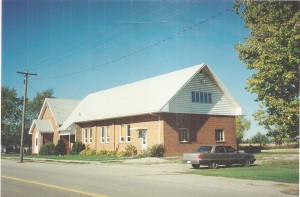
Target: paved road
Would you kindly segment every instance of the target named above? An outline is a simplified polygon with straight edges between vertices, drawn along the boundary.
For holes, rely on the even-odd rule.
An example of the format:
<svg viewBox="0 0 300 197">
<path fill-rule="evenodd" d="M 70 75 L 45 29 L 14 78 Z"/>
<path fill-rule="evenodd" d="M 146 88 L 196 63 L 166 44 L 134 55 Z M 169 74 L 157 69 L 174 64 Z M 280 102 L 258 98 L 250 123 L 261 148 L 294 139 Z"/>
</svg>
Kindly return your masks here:
<svg viewBox="0 0 300 197">
<path fill-rule="evenodd" d="M 271 182 L 242 180 L 183 174 L 179 172 L 186 170 L 191 170 L 188 165 L 178 164 L 155 164 L 151 165 L 141 164 L 79 164 L 49 163 L 31 162 L 19 163 L 15 160 L 10 160 L 2 159 L 1 170 L 1 197 L 8 197 L 14 196 L 23 197 L 28 197 L 41 196 L 45 197 L 56 196 L 84 196 L 133 197 L 154 197 L 174 197 L 181 196 L 185 197 L 190 196 L 207 196 L 238 197 L 242 196 L 245 197 L 292 196 L 280 192 L 285 189 L 286 185 L 278 184 Z"/>
</svg>

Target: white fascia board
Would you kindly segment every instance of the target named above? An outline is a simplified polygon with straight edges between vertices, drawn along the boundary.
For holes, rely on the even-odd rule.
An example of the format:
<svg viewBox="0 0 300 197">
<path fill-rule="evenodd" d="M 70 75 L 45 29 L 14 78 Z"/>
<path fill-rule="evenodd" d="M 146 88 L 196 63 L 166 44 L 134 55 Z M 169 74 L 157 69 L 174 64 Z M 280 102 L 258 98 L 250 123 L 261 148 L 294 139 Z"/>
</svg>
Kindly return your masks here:
<svg viewBox="0 0 300 197">
<path fill-rule="evenodd" d="M 199 67 L 196 72 L 194 72 L 192 76 L 188 79 L 185 82 L 177 91 L 167 102 L 167 103 L 164 104 L 160 110 L 161 111 L 165 112 L 169 112 L 169 104 L 172 100 L 172 99 L 176 97 L 179 93 L 193 78 L 206 66 L 208 66 L 204 63 L 198 65 L 195 65 Z"/>
<path fill-rule="evenodd" d="M 32 134 L 35 126 L 35 122 L 34 121 L 36 120 L 33 120 L 29 130 L 28 133 L 28 134 Z"/>
<path fill-rule="evenodd" d="M 236 114 L 234 115 L 246 115 L 246 112 L 240 104 L 233 96 L 230 92 L 222 82 L 212 70 L 208 65 L 206 65 L 209 71 L 216 82 L 220 89 L 224 94 L 226 96 L 227 96 L 230 101 L 231 101 L 235 108 L 235 112 Z"/>
</svg>

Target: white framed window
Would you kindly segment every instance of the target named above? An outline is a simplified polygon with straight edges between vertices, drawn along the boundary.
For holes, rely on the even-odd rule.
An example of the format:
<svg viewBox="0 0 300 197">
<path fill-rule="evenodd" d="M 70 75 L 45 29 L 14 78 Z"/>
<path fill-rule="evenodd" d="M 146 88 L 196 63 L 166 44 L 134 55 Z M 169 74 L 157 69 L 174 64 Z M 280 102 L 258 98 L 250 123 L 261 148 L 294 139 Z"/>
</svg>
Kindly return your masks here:
<svg viewBox="0 0 300 197">
<path fill-rule="evenodd" d="M 92 143 L 92 129 L 90 127 L 89 132 L 89 143 Z"/>
<path fill-rule="evenodd" d="M 92 129 L 91 128 L 88 128 L 84 129 L 84 142 L 85 144 L 89 144 L 92 143 Z"/>
<path fill-rule="evenodd" d="M 125 125 L 120 125 L 119 134 L 119 141 L 120 143 L 124 143 L 125 139 Z"/>
<path fill-rule="evenodd" d="M 125 125 L 127 126 L 126 129 L 126 142 L 131 142 L 131 136 L 130 125 Z"/>
<path fill-rule="evenodd" d="M 106 127 L 105 129 L 106 137 L 106 143 L 110 143 L 110 127 Z"/>
<path fill-rule="evenodd" d="M 192 102 L 195 103 L 212 103 L 212 94 L 208 92 L 199 92 L 193 91 L 191 92 Z"/>
<path fill-rule="evenodd" d="M 100 127 L 100 143 L 104 143 L 105 141 L 104 131 L 104 127 Z"/>
<path fill-rule="evenodd" d="M 119 141 L 120 143 L 124 143 L 126 139 L 126 142 L 130 142 L 131 140 L 131 138 L 130 125 L 127 125 L 123 124 L 125 125 L 120 125 L 119 136 Z"/>
<path fill-rule="evenodd" d="M 179 135 L 179 142 L 184 143 L 186 143 L 190 141 L 190 136 L 189 129 L 185 128 L 180 128 L 178 129 Z"/>
<path fill-rule="evenodd" d="M 88 137 L 88 130 L 86 129 L 84 129 L 84 143 L 87 144 L 88 140 L 87 141 Z"/>
<path fill-rule="evenodd" d="M 224 134 L 224 130 L 222 129 L 216 129 L 215 132 L 215 138 L 216 142 L 224 142 L 225 140 Z"/>
</svg>

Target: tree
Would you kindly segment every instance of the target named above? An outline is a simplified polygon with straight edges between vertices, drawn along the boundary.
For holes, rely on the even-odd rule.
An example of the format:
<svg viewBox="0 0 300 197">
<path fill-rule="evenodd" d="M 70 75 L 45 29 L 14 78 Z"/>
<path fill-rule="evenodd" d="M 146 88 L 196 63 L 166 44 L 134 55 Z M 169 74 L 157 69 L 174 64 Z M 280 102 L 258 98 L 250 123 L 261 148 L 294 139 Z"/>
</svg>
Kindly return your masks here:
<svg viewBox="0 0 300 197">
<path fill-rule="evenodd" d="M 267 137 L 268 136 L 263 134 L 259 132 L 257 134 L 252 137 L 250 141 L 252 142 L 250 143 L 256 143 L 260 144 L 260 147 L 262 147 L 268 143 L 269 142 L 269 138 Z"/>
<path fill-rule="evenodd" d="M 1 98 L 1 144 L 3 145 L 16 144 L 20 145 L 20 136 L 22 120 L 23 101 L 23 97 L 19 98 L 15 89 L 11 89 L 5 86 L 1 88 L 2 93 Z M 25 129 L 24 136 L 24 145 L 30 147 L 31 147 L 31 137 L 28 133 L 32 122 L 34 119 L 38 118 L 39 113 L 45 99 L 46 98 L 53 98 L 54 89 L 49 89 L 41 92 L 38 92 L 36 96 L 31 100 L 27 100 L 26 119 Z"/>
<path fill-rule="evenodd" d="M 243 116 L 237 116 L 236 119 L 236 132 L 237 140 L 238 148 L 240 143 L 241 143 L 244 136 L 244 133 L 248 130 L 249 130 L 251 126 L 251 122 L 248 120 Z"/>
<path fill-rule="evenodd" d="M 19 144 L 20 138 L 21 123 L 22 111 L 22 100 L 18 97 L 15 89 L 11 89 L 8 87 L 2 87 L 1 89 L 2 93 L 1 98 L 1 144 L 4 145 L 15 144 Z"/>
<path fill-rule="evenodd" d="M 298 141 L 299 135 L 299 78 L 300 48 L 299 50 L 300 39 L 299 2 L 281 1 L 237 1 L 236 6 L 236 12 L 241 15 L 245 22 L 245 27 L 250 29 L 251 33 L 251 37 L 246 37 L 244 45 L 240 43 L 234 46 L 239 53 L 240 60 L 244 62 L 246 68 L 256 72 L 248 79 L 246 89 L 250 92 L 258 95 L 255 101 L 259 102 L 260 109 L 253 114 L 259 125 L 265 126 L 269 130 L 277 130 L 269 135 L 287 136 L 291 140 Z"/>
</svg>

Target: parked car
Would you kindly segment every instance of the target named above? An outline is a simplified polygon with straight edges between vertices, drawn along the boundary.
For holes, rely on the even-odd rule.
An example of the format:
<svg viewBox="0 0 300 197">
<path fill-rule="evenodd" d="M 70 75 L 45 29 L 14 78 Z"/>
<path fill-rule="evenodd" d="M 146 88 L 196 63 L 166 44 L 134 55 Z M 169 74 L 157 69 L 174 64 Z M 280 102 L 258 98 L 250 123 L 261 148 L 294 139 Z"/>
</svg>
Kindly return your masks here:
<svg viewBox="0 0 300 197">
<path fill-rule="evenodd" d="M 7 145 L 4 152 L 7 153 L 20 153 L 20 149 L 19 145 L 15 144 L 9 144 L 11 145 Z"/>
<path fill-rule="evenodd" d="M 199 168 L 201 164 L 202 165 L 208 165 L 211 169 L 215 169 L 218 168 L 218 165 L 225 165 L 229 167 L 233 164 L 240 164 L 246 167 L 247 167 L 254 163 L 256 160 L 255 156 L 251 154 L 247 153 L 241 153 L 237 151 L 237 150 L 230 146 L 224 145 L 204 145 L 206 146 L 201 146 L 193 153 L 185 153 L 184 152 L 182 161 L 187 164 L 191 164 L 193 168 Z"/>
</svg>

